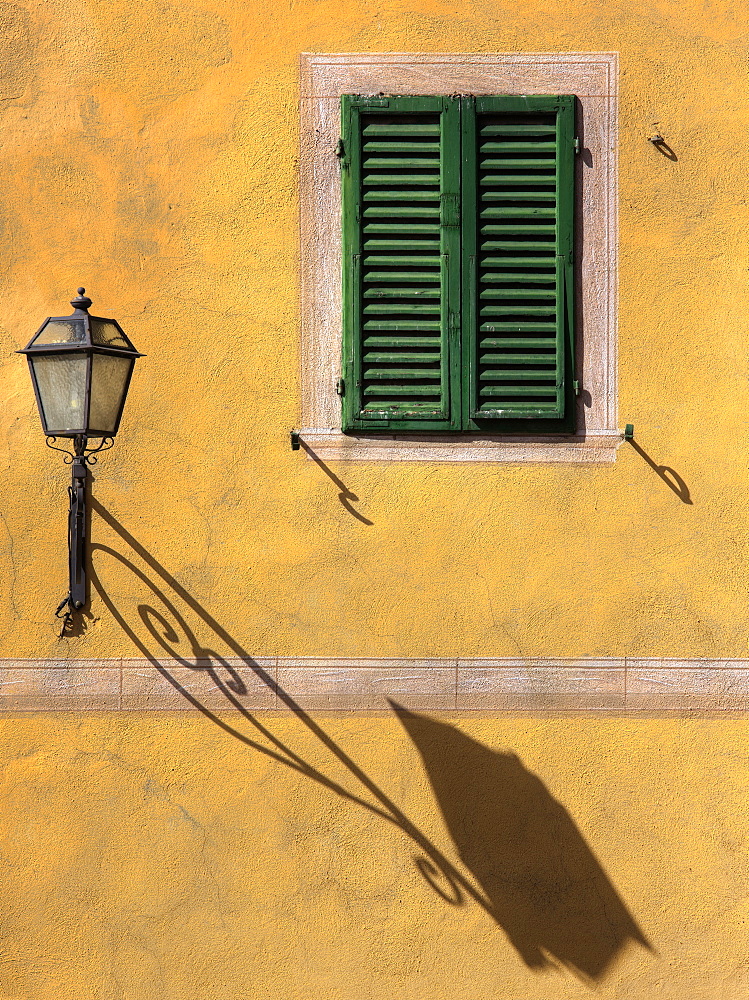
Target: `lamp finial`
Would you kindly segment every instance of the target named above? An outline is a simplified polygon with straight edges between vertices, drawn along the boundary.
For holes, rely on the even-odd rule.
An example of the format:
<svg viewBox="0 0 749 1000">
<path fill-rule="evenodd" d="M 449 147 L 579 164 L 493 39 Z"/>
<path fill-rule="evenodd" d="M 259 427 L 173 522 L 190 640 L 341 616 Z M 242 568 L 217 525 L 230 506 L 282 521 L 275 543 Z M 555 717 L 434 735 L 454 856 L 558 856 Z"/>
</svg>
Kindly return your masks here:
<svg viewBox="0 0 749 1000">
<path fill-rule="evenodd" d="M 85 294 L 85 288 L 80 286 L 77 290 L 78 294 L 75 299 L 71 300 L 70 304 L 77 310 L 87 311 L 92 304 L 92 300 L 87 296 Z"/>
</svg>

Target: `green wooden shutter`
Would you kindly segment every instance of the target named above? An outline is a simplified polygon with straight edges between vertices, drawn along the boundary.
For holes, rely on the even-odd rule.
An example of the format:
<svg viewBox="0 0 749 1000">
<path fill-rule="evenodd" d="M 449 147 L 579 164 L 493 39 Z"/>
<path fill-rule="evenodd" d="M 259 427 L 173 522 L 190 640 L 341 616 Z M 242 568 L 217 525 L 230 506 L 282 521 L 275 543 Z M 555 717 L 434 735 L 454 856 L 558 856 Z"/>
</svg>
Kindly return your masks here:
<svg viewBox="0 0 749 1000">
<path fill-rule="evenodd" d="M 515 97 L 506 96 L 462 99 L 464 234 L 463 357 L 464 379 L 464 427 L 489 427 L 488 421 L 503 421 L 502 426 L 514 430 L 572 430 L 574 414 L 573 278 L 574 97 Z"/>
<path fill-rule="evenodd" d="M 459 340 L 460 255 L 459 201 L 460 181 L 460 125 L 458 99 L 418 97 L 365 98 L 347 95 L 342 98 L 343 309 L 343 430 L 448 430 L 460 428 L 460 363 Z"/>
</svg>

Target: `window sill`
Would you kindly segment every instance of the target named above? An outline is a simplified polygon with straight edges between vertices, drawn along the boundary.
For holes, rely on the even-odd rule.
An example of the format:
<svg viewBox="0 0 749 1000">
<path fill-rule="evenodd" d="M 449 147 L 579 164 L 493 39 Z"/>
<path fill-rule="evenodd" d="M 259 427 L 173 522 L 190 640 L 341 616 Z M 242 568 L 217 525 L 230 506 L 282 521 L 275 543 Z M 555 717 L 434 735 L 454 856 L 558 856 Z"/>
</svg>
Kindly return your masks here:
<svg viewBox="0 0 749 1000">
<path fill-rule="evenodd" d="M 617 449 L 624 439 L 621 431 L 604 431 L 559 437 L 522 437 L 475 435 L 407 435 L 345 434 L 336 429 L 305 428 L 298 433 L 304 446 L 322 460 L 379 461 L 479 462 L 512 463 L 566 463 L 609 464 L 615 462 Z"/>
</svg>

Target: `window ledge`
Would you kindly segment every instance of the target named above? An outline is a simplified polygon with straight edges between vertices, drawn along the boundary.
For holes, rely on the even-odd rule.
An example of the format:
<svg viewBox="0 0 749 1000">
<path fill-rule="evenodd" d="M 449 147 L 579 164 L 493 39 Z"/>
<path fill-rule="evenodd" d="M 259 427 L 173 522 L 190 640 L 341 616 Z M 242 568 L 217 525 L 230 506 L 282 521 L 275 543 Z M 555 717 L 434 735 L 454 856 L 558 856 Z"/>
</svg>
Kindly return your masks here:
<svg viewBox="0 0 749 1000">
<path fill-rule="evenodd" d="M 345 434 L 335 429 L 305 428 L 298 433 L 306 449 L 322 460 L 381 461 L 480 462 L 513 463 L 614 463 L 616 452 L 623 439 L 623 431 L 604 431 L 559 437 L 522 437 L 475 435 L 407 435 Z"/>
</svg>

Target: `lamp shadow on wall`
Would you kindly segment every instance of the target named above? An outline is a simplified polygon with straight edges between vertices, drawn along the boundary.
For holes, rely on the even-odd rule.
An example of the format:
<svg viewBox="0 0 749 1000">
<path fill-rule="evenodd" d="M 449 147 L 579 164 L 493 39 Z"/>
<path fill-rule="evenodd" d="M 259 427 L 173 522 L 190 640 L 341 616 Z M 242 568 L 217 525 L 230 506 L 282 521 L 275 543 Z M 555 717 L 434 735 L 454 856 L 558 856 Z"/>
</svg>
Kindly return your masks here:
<svg viewBox="0 0 749 1000">
<path fill-rule="evenodd" d="M 602 978 L 617 955 L 631 940 L 650 950 L 650 946 L 565 808 L 553 797 L 540 779 L 526 768 L 514 753 L 492 750 L 450 725 L 406 710 L 391 702 L 420 754 L 446 824 L 462 862 L 472 874 L 489 903 L 491 913 L 527 966 L 538 971 L 558 964 L 593 982 Z"/>
<path fill-rule="evenodd" d="M 112 558 L 134 575 L 149 595 L 137 608 L 137 621 L 130 621 L 116 606 L 92 567 L 91 580 L 103 603 L 135 646 L 177 693 L 226 734 L 395 827 L 420 851 L 413 860 L 425 881 L 445 903 L 456 907 L 475 902 L 504 932 L 527 966 L 536 971 L 556 967 L 565 968 L 592 986 L 604 977 L 619 953 L 630 941 L 652 949 L 564 808 L 514 754 L 493 751 L 446 723 L 391 705 L 420 754 L 446 824 L 462 862 L 476 884 L 463 873 L 285 690 L 96 499 L 91 500 L 94 509 L 146 568 L 111 546 L 96 542 L 89 549 Z M 250 669 L 331 755 L 331 765 L 342 768 L 343 780 L 325 773 L 298 754 L 241 703 L 248 690 L 240 671 Z M 248 735 L 208 706 L 176 676 L 176 667 L 205 674 L 225 700 L 223 711 L 235 712 L 254 732 Z M 211 647 L 197 639 L 198 630 L 211 633 Z"/>
</svg>

